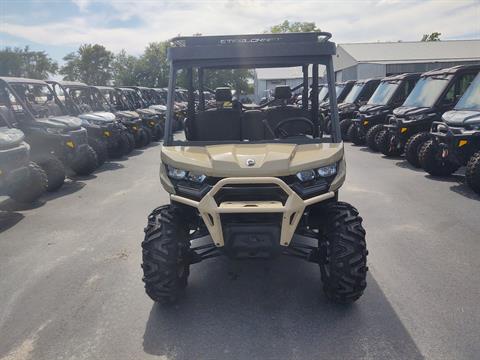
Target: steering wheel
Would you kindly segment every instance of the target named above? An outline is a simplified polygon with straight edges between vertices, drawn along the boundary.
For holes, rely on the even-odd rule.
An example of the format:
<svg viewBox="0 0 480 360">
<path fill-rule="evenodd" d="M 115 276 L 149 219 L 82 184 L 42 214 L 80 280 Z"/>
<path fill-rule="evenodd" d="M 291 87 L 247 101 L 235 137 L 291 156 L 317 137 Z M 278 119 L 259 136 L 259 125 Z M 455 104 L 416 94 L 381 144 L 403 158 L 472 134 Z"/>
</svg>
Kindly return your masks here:
<svg viewBox="0 0 480 360">
<path fill-rule="evenodd" d="M 293 118 L 288 118 L 280 122 L 275 126 L 274 131 L 275 136 L 279 138 L 287 138 L 292 136 L 305 135 L 315 135 L 315 127 L 312 121 L 304 117 L 291 117 Z M 285 128 L 285 126 L 293 123 L 300 123 L 305 124 L 308 132 L 304 133 L 290 134 Z"/>
</svg>

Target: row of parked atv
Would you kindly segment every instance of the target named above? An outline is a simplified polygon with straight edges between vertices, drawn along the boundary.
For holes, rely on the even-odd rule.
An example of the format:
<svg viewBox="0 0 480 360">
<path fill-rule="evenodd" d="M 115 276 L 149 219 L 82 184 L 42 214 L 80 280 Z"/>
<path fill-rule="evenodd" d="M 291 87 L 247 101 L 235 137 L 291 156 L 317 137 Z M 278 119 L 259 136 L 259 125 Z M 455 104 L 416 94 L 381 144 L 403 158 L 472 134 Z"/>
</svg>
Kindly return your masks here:
<svg viewBox="0 0 480 360">
<path fill-rule="evenodd" d="M 166 90 L 141 87 L 119 87 L 91 86 L 77 82 L 56 82 L 22 78 L 0 77 L 0 195 L 6 195 L 19 202 L 32 202 L 39 198 L 45 191 L 55 191 L 63 185 L 66 177 L 72 175 L 87 176 L 109 159 L 121 158 L 129 154 L 136 148 L 142 148 L 163 138 L 166 112 Z M 176 101 L 176 120 L 174 125 L 177 131 L 182 129 L 185 110 L 185 94 L 179 89 Z"/>
<path fill-rule="evenodd" d="M 343 139 L 357 145 L 366 145 L 373 151 L 382 153 L 388 157 L 404 156 L 411 165 L 417 168 L 422 168 L 432 176 L 447 176 L 452 174 L 462 166 L 466 166 L 466 183 L 476 192 L 480 194 L 480 65 L 463 65 L 455 67 L 430 71 L 422 74 L 410 73 L 379 79 L 371 79 L 345 82 L 337 85 L 337 93 L 341 129 Z M 329 123 L 328 104 L 322 102 L 321 106 L 325 120 L 325 131 L 329 132 L 330 127 Z M 319 95 L 323 96 L 329 91 L 324 88 Z"/>
</svg>

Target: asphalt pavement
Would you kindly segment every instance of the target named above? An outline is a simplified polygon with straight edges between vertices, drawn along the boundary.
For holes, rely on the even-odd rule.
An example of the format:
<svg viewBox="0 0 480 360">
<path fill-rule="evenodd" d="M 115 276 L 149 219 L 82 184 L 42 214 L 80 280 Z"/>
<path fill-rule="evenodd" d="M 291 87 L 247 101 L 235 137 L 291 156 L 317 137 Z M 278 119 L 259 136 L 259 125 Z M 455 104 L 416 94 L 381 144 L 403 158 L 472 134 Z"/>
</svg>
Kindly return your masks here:
<svg viewBox="0 0 480 360">
<path fill-rule="evenodd" d="M 354 305 L 342 306 L 329 303 L 322 294 L 318 266 L 285 256 L 269 261 L 233 262 L 225 258 L 216 258 L 192 266 L 189 285 L 181 302 L 176 307 L 164 308 L 154 304 L 143 292 L 140 245 L 147 216 L 151 209 L 167 202 L 168 197 L 158 183 L 159 145 L 136 151 L 128 159 L 108 163 L 91 177 L 71 180 L 58 192 L 44 196 L 35 206 L 27 207 L 0 197 L 0 360 L 109 359 L 365 359 L 479 359 L 480 350 L 480 198 L 470 191 L 459 174 L 436 181 L 421 171 L 411 169 L 403 159 L 388 159 L 360 148 L 347 145 L 347 181 L 341 191 L 340 199 L 355 204 L 364 219 L 370 255 L 368 285 L 364 296 Z"/>
</svg>

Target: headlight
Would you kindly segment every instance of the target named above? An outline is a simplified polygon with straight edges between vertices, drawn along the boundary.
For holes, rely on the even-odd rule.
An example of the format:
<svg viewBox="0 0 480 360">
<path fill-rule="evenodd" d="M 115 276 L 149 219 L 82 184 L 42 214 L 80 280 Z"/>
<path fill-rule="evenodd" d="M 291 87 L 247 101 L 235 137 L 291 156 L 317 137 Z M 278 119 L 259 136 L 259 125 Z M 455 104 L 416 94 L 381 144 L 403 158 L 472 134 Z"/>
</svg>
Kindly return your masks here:
<svg viewBox="0 0 480 360">
<path fill-rule="evenodd" d="M 304 170 L 297 173 L 296 176 L 301 182 L 307 182 L 315 179 L 317 176 L 323 178 L 332 176 L 336 174 L 337 172 L 337 167 L 336 163 L 335 163 L 316 169 Z"/>
<path fill-rule="evenodd" d="M 47 128 L 49 127 L 45 128 L 46 132 L 50 133 L 51 134 L 59 134 L 63 133 L 63 129 L 61 128 Z"/>
<path fill-rule="evenodd" d="M 175 168 L 171 166 L 167 166 L 168 172 L 168 176 L 173 179 L 176 180 L 187 180 L 199 184 L 204 182 L 206 178 L 206 175 L 192 172 L 189 172 L 185 170 Z"/>
<path fill-rule="evenodd" d="M 321 177 L 329 177 L 335 175 L 337 171 L 337 166 L 336 164 L 332 164 L 319 168 L 317 171 L 318 175 Z"/>
<path fill-rule="evenodd" d="M 313 180 L 315 178 L 315 174 L 314 170 L 304 170 L 297 173 L 296 176 L 301 182 L 305 182 Z"/>
<path fill-rule="evenodd" d="M 185 170 L 178 169 L 170 166 L 168 166 L 168 176 L 172 178 L 172 179 L 179 180 L 185 179 L 187 175 L 187 171 Z"/>
</svg>

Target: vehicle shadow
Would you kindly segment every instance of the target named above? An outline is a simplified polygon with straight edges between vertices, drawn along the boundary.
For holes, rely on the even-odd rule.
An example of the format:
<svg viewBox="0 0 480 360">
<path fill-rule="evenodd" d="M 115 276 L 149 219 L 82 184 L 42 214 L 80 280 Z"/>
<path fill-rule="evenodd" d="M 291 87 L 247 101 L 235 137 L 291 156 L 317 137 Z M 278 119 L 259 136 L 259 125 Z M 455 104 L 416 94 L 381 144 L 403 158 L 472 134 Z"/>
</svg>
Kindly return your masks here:
<svg viewBox="0 0 480 360">
<path fill-rule="evenodd" d="M 400 161 L 395 163 L 395 165 L 401 168 L 404 168 L 418 172 L 425 173 L 425 170 L 422 168 L 417 168 L 412 165 L 406 160 L 402 160 Z"/>
<path fill-rule="evenodd" d="M 42 198 L 48 201 L 53 200 L 60 197 L 72 194 L 82 189 L 86 184 L 83 182 L 72 179 L 72 181 L 66 181 L 61 188 L 53 192 L 48 192 L 43 195 Z"/>
<path fill-rule="evenodd" d="M 0 233 L 1 233 L 9 229 L 14 226 L 22 220 L 25 216 L 22 214 L 17 212 L 7 211 L 0 211 Z"/>
<path fill-rule="evenodd" d="M 7 198 L 7 199 L 1 202 L 0 203 L 0 211 L 14 212 L 15 211 L 23 211 L 32 210 L 40 207 L 44 205 L 45 203 L 44 199 L 39 199 L 34 202 L 30 203 L 21 203 L 9 198 Z"/>
<path fill-rule="evenodd" d="M 374 279 L 370 275 L 366 293 L 357 303 L 350 305 L 338 305 L 328 302 L 320 290 L 320 275 L 317 265 L 285 257 L 270 261 L 256 261 L 233 262 L 220 258 L 193 266 L 189 287 L 178 306 L 164 307 L 156 304 L 152 307 L 146 327 L 143 340 L 144 351 L 149 354 L 177 359 L 355 359 L 371 357 L 375 353 L 375 358 L 418 359 L 422 357 L 417 347 Z"/>
<path fill-rule="evenodd" d="M 480 195 L 476 194 L 465 182 L 464 168 L 462 168 L 454 174 L 448 176 L 442 177 L 436 177 L 426 174 L 428 175 L 424 176 L 430 180 L 442 182 L 451 183 L 450 190 L 463 196 L 469 199 L 480 200 Z"/>
<path fill-rule="evenodd" d="M 145 147 L 144 147 L 140 149 L 135 149 L 130 153 L 126 156 L 129 157 L 133 157 L 143 154 L 143 151 L 141 151 L 147 148 Z"/>
<path fill-rule="evenodd" d="M 364 146 L 361 148 L 359 148 L 359 151 L 375 154 L 379 154 L 381 153 L 371 150 L 368 146 Z"/>
<path fill-rule="evenodd" d="M 112 161 L 106 162 L 101 166 L 97 169 L 96 169 L 94 173 L 96 174 L 101 173 L 106 171 L 110 171 L 120 169 L 125 167 L 123 164 L 119 163 L 115 160 L 116 161 Z"/>
</svg>

